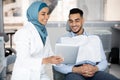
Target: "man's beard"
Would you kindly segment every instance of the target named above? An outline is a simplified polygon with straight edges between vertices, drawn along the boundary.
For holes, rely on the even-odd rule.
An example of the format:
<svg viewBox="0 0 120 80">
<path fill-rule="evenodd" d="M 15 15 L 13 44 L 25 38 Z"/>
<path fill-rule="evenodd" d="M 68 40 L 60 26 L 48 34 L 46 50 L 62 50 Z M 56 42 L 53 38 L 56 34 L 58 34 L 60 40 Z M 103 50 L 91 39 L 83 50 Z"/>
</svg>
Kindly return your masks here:
<svg viewBox="0 0 120 80">
<path fill-rule="evenodd" d="M 71 31 L 76 34 L 80 32 L 82 30 L 82 26 L 81 26 L 78 31 L 75 32 Z"/>
</svg>

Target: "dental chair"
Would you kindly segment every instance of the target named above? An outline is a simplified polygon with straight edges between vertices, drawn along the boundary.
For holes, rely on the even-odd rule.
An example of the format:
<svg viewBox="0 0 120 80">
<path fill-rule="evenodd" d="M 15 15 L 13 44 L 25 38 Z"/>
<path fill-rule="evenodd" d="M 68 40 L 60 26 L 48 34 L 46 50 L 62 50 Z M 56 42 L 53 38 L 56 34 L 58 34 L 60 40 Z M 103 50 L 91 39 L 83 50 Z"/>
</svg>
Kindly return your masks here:
<svg viewBox="0 0 120 80">
<path fill-rule="evenodd" d="M 55 70 L 53 66 L 52 68 L 53 72 L 53 80 L 65 80 L 65 74 L 63 74 Z"/>
<path fill-rule="evenodd" d="M 12 73 L 13 64 L 14 64 L 16 57 L 16 52 L 13 48 L 9 47 L 7 48 L 5 48 L 5 52 L 6 64 L 7 65 L 6 68 L 6 76 L 7 74 L 6 80 L 10 80 L 10 77 Z M 3 36 L 4 38 L 4 42 L 8 42 L 9 40 L 9 38 L 7 34 L 5 33 L 0 33 L 0 36 Z"/>
<path fill-rule="evenodd" d="M 10 56 L 8 55 L 12 55 L 12 53 L 16 54 L 16 51 L 12 48 L 8 48 L 10 47 L 6 48 L 5 49 L 5 57 Z M 0 36 L 3 36 L 4 37 L 4 41 L 7 42 L 9 41 L 9 38 L 7 34 L 3 32 L 4 33 L 0 33 Z"/>
<path fill-rule="evenodd" d="M 65 77 L 66 75 L 59 72 L 54 69 L 54 67 L 52 67 L 53 73 L 53 80 L 65 80 Z M 108 66 L 105 71 L 106 72 L 110 73 L 109 72 L 110 64 L 108 64 Z"/>
<path fill-rule="evenodd" d="M 59 72 L 55 70 L 53 66 L 52 65 L 53 75 L 53 80 L 65 80 L 65 77 L 66 75 Z M 108 74 L 111 66 L 110 62 L 109 64 L 108 62 L 108 66 L 105 71 L 106 72 L 108 72 Z M 68 25 L 68 22 L 66 25 L 66 31 L 70 31 L 70 29 Z M 59 36 L 58 34 L 57 38 Z M 62 34 L 62 33 L 61 32 L 61 34 Z M 55 37 L 55 36 L 54 35 L 54 37 Z"/>
</svg>

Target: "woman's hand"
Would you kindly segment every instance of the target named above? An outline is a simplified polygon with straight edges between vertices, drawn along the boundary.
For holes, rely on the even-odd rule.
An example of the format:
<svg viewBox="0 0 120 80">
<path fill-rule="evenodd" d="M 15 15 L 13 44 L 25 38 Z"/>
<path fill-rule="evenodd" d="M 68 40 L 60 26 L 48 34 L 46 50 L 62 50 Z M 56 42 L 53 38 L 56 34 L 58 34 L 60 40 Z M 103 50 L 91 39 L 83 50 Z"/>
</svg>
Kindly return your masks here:
<svg viewBox="0 0 120 80">
<path fill-rule="evenodd" d="M 51 57 L 43 58 L 43 59 L 42 63 L 45 64 L 50 64 L 48 63 L 55 64 L 61 64 L 59 63 L 63 62 L 63 58 L 62 58 L 59 56 L 49 56 Z"/>
</svg>

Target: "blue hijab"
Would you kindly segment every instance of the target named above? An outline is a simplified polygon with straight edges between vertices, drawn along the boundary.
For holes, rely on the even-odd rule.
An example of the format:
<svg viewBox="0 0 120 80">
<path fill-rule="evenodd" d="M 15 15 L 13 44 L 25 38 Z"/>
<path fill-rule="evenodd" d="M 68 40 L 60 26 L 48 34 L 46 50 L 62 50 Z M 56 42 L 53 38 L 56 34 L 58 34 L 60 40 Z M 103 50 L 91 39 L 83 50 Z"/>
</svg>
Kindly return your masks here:
<svg viewBox="0 0 120 80">
<path fill-rule="evenodd" d="M 43 26 L 38 20 L 38 14 L 41 9 L 45 7 L 48 7 L 46 3 L 39 1 L 35 1 L 37 2 L 32 3 L 28 9 L 27 10 L 27 15 L 28 21 L 32 23 L 34 25 L 38 32 L 41 38 L 44 45 L 45 45 L 47 35 L 47 31 L 44 24 Z"/>
</svg>

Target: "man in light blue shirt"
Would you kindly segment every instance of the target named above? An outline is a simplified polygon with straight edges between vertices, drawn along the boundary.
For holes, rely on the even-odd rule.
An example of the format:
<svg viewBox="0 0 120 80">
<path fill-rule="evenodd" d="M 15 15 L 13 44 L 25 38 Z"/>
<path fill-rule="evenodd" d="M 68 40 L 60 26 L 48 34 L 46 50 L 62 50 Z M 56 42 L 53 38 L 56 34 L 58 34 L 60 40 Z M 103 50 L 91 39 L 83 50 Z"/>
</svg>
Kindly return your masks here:
<svg viewBox="0 0 120 80">
<path fill-rule="evenodd" d="M 99 46 L 96 47 L 99 47 L 99 51 L 101 55 L 101 60 L 98 62 L 96 62 L 94 63 L 88 60 L 84 60 L 83 62 L 80 62 L 80 64 L 62 64 L 56 65 L 55 64 L 54 69 L 57 71 L 61 73 L 66 74 L 65 79 L 66 80 L 118 80 L 117 78 L 110 74 L 103 71 L 107 68 L 107 62 L 105 54 L 103 49 L 102 44 L 100 40 L 101 39 L 98 39 L 99 43 Z M 61 43 L 61 41 L 62 43 L 61 38 L 66 37 L 72 37 L 70 38 L 82 35 L 84 36 L 88 36 L 88 37 L 92 35 L 88 35 L 83 28 L 84 19 L 83 18 L 83 11 L 77 8 L 74 8 L 70 10 L 68 23 L 69 25 L 69 33 L 66 34 L 61 37 L 59 38 L 61 39 L 58 39 L 57 43 Z M 93 51 L 95 47 L 94 46 L 88 45 L 89 47 L 93 48 Z M 91 52 L 90 54 L 88 50 L 89 55 L 90 56 L 91 56 Z M 86 47 L 86 52 L 88 49 Z"/>
</svg>

